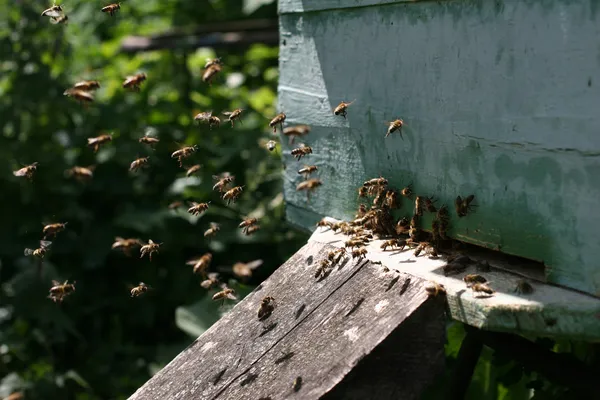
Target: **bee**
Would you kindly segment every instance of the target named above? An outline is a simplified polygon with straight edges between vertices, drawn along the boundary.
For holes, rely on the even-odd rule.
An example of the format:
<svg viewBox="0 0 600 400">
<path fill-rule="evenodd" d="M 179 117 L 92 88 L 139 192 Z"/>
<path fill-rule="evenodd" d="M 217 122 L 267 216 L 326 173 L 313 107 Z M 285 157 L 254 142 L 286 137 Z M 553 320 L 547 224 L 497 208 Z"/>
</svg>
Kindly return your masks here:
<svg viewBox="0 0 600 400">
<path fill-rule="evenodd" d="M 418 221 L 418 216 L 414 214 L 410 221 L 410 226 L 408 232 L 409 237 L 413 240 L 416 240 L 416 238 L 419 232 L 417 225 Z"/>
<path fill-rule="evenodd" d="M 309 198 L 310 192 L 315 190 L 317 188 L 322 185 L 322 181 L 321 180 L 317 178 L 313 178 L 299 183 L 296 188 L 297 191 L 307 190 L 307 198 Z"/>
<path fill-rule="evenodd" d="M 389 184 L 388 183 L 387 179 L 386 179 L 382 177 L 378 178 L 374 178 L 364 182 L 363 186 L 367 187 L 374 186 L 386 186 Z"/>
<path fill-rule="evenodd" d="M 220 228 L 219 224 L 212 222 L 210 224 L 210 228 L 205 231 L 204 233 L 204 237 L 214 237 L 220 229 Z"/>
<path fill-rule="evenodd" d="M 246 234 L 249 227 L 255 225 L 258 221 L 258 219 L 256 218 L 245 218 L 238 226 L 238 228 L 243 228 L 242 232 L 245 234 Z"/>
<path fill-rule="evenodd" d="M 433 255 L 433 257 L 437 257 L 437 253 L 433 247 L 429 242 L 420 242 L 417 246 L 414 253 L 414 256 L 417 257 L 424 251 L 427 251 L 427 253 Z"/>
<path fill-rule="evenodd" d="M 229 174 L 229 173 L 225 173 L 220 176 L 213 176 L 213 178 L 216 182 L 214 186 L 213 185 L 213 190 L 217 190 L 218 192 L 222 193 L 226 191 L 228 185 L 234 181 L 235 177 Z"/>
<path fill-rule="evenodd" d="M 268 296 L 264 298 L 261 301 L 257 314 L 258 315 L 258 319 L 261 321 L 266 319 L 271 315 L 275 308 L 275 300 L 272 296 Z"/>
<path fill-rule="evenodd" d="M 55 223 L 46 225 L 43 229 L 44 239 L 46 239 L 50 237 L 56 237 L 57 233 L 61 232 L 62 231 L 66 228 L 67 222 L 63 223 Z"/>
<path fill-rule="evenodd" d="M 190 146 L 184 147 L 176 151 L 171 154 L 171 158 L 175 158 L 179 161 L 179 166 L 182 167 L 182 163 L 183 159 L 187 158 L 197 151 L 198 150 L 198 146 L 196 145 L 192 145 L 194 146 Z"/>
<path fill-rule="evenodd" d="M 410 220 L 409 220 L 405 217 L 404 217 L 400 219 L 399 220 L 396 225 L 396 233 L 399 235 L 408 233 L 410 224 Z"/>
<path fill-rule="evenodd" d="M 289 143 L 290 145 L 294 143 L 296 137 L 299 137 L 307 135 L 310 132 L 311 128 L 307 125 L 295 125 L 297 126 L 286 127 L 283 131 L 283 135 L 289 137 Z"/>
<path fill-rule="evenodd" d="M 412 184 L 409 184 L 409 185 L 403 188 L 400 193 L 401 193 L 401 195 L 408 198 L 412 197 L 413 192 L 412 188 Z"/>
<path fill-rule="evenodd" d="M 98 137 L 87 138 L 87 146 L 93 148 L 94 152 L 97 152 L 98 150 L 101 145 L 109 142 L 112 141 L 112 134 L 103 134 L 105 135 L 96 136 Z"/>
<path fill-rule="evenodd" d="M 357 219 L 363 217 L 367 212 L 366 205 L 364 204 L 359 204 L 359 208 L 358 208 L 356 216 L 355 214 L 355 219 Z"/>
<path fill-rule="evenodd" d="M 309 179 L 308 178 L 312 173 L 317 171 L 318 169 L 318 167 L 313 165 L 314 166 L 306 166 L 298 171 L 298 174 L 303 174 L 305 179 Z"/>
<path fill-rule="evenodd" d="M 68 177 L 73 177 L 78 180 L 83 182 L 93 178 L 93 174 L 94 166 L 82 167 L 78 166 L 74 166 L 74 167 L 65 171 L 65 175 Z"/>
<path fill-rule="evenodd" d="M 420 196 L 416 196 L 415 201 L 415 206 L 414 215 L 418 216 L 422 216 L 423 212 L 423 198 Z"/>
<path fill-rule="evenodd" d="M 205 69 L 202 75 L 202 81 L 209 84 L 210 85 L 212 81 L 216 76 L 222 69 L 222 64 L 218 63 L 217 63 L 210 65 L 206 68 Z"/>
<path fill-rule="evenodd" d="M 24 176 L 31 181 L 37 169 L 38 162 L 35 162 L 31 164 L 19 169 L 20 170 L 13 171 L 13 175 L 18 177 L 22 177 Z"/>
<path fill-rule="evenodd" d="M 239 197 L 241 194 L 243 190 L 243 186 L 237 186 L 233 188 L 224 193 L 222 197 L 223 200 L 227 200 L 227 205 L 229 205 L 231 201 L 235 202 Z"/>
<path fill-rule="evenodd" d="M 193 265 L 193 274 L 201 274 L 202 276 L 206 276 L 206 271 L 210 265 L 213 257 L 211 253 L 206 253 L 199 258 L 187 261 L 185 265 Z"/>
<path fill-rule="evenodd" d="M 232 128 L 234 125 L 234 120 L 238 119 L 240 123 L 242 123 L 241 116 L 242 112 L 243 114 L 244 109 L 239 108 L 229 112 L 223 112 L 222 114 L 228 117 L 227 121 L 231 122 Z"/>
<path fill-rule="evenodd" d="M 207 122 L 211 130 L 213 126 L 219 127 L 221 122 L 219 118 L 215 116 L 212 115 L 212 111 L 207 111 L 209 112 L 202 112 L 197 114 L 194 118 L 195 121 Z"/>
<path fill-rule="evenodd" d="M 158 143 L 159 143 L 160 140 L 159 139 L 152 136 L 151 137 L 151 133 L 147 132 L 148 133 L 145 133 L 143 137 L 139 138 L 139 143 L 147 144 L 148 145 L 152 147 Z"/>
<path fill-rule="evenodd" d="M 342 101 L 333 111 L 335 115 L 340 115 L 344 117 L 346 120 L 347 112 L 347 108 L 357 100 L 354 100 L 350 102 L 344 102 Z"/>
<path fill-rule="evenodd" d="M 493 295 L 494 291 L 494 290 L 490 288 L 487 284 L 481 283 L 475 283 L 470 286 L 470 287 L 474 294 L 475 293 L 483 293 L 489 295 Z"/>
<path fill-rule="evenodd" d="M 158 249 L 163 244 L 161 243 L 155 243 L 150 239 L 149 238 L 148 244 L 143 245 L 140 249 L 140 254 L 141 252 L 140 258 L 143 258 L 147 253 L 149 256 L 150 261 L 152 261 L 152 254 L 155 253 L 159 253 Z"/>
<path fill-rule="evenodd" d="M 361 239 L 352 239 L 345 241 L 344 245 L 347 249 L 349 247 L 351 248 L 364 246 L 365 242 L 365 240 Z"/>
<path fill-rule="evenodd" d="M 446 294 L 446 291 L 444 286 L 440 284 L 433 282 L 428 282 L 428 283 L 424 285 L 424 287 L 429 296 L 433 297 L 437 296 L 441 294 Z"/>
<path fill-rule="evenodd" d="M 4 400 L 24 400 L 25 397 L 24 396 L 23 392 L 12 392 L 11 394 L 4 398 Z M 270 398 L 268 399 L 270 400 Z"/>
<path fill-rule="evenodd" d="M 138 73 L 138 74 L 131 76 L 126 77 L 126 78 L 122 85 L 123 88 L 128 89 L 132 91 L 139 91 L 142 83 L 143 82 L 147 79 L 147 75 L 144 73 Z"/>
<path fill-rule="evenodd" d="M 52 17 L 50 18 L 50 22 L 53 24 L 68 24 L 68 17 L 67 15 L 63 15 L 59 17 Z"/>
<path fill-rule="evenodd" d="M 61 284 L 61 283 L 55 280 L 52 280 L 52 286 L 49 291 L 49 298 L 56 302 L 62 302 L 64 298 L 70 294 L 75 291 L 75 281 L 71 284 L 68 283 L 68 280 Z"/>
<path fill-rule="evenodd" d="M 209 207 L 210 201 L 208 202 L 201 203 L 191 202 L 192 206 L 188 208 L 187 212 L 195 216 L 197 216 L 208 209 Z"/>
<path fill-rule="evenodd" d="M 322 259 L 314 275 L 315 279 L 318 279 L 327 277 L 331 271 L 333 265 L 331 261 L 327 259 Z"/>
<path fill-rule="evenodd" d="M 141 157 L 131 162 L 129 170 L 135 172 L 141 168 L 147 165 L 149 161 L 149 157 Z"/>
<path fill-rule="evenodd" d="M 235 276 L 244 280 L 246 280 L 252 277 L 253 270 L 259 267 L 263 264 L 263 260 L 259 259 L 246 263 L 238 262 L 233 265 L 232 270 Z"/>
<path fill-rule="evenodd" d="M 312 153 L 312 148 L 308 146 L 301 146 L 291 151 L 291 155 L 293 155 L 299 162 L 302 157 Z"/>
<path fill-rule="evenodd" d="M 247 236 L 251 235 L 255 233 L 259 230 L 261 229 L 259 225 L 255 225 L 248 227 L 245 232 L 245 233 Z"/>
<path fill-rule="evenodd" d="M 111 247 L 113 249 L 121 249 L 126 256 L 131 257 L 133 248 L 140 247 L 144 245 L 141 240 L 133 238 L 126 239 L 121 237 L 115 237 L 115 240 Z"/>
<path fill-rule="evenodd" d="M 269 127 L 273 128 L 273 133 L 276 133 L 277 125 L 279 124 L 282 131 L 283 131 L 283 124 L 286 119 L 286 115 L 285 113 L 281 113 L 277 115 L 269 122 Z"/>
<path fill-rule="evenodd" d="M 205 69 L 210 67 L 214 65 L 219 65 L 221 66 L 223 64 L 221 58 L 217 58 L 213 59 L 207 59 L 204 67 Z"/>
<path fill-rule="evenodd" d="M 132 298 L 133 297 L 137 297 L 143 294 L 148 291 L 149 287 L 143 282 L 139 282 L 138 286 L 132 288 L 130 292 Z"/>
<path fill-rule="evenodd" d="M 230 288 L 225 287 L 220 291 L 214 294 L 212 298 L 213 301 L 223 300 L 223 304 L 226 299 L 234 300 L 237 300 L 237 297 L 235 295 L 235 290 Z"/>
<path fill-rule="evenodd" d="M 271 152 L 276 148 L 277 142 L 273 140 L 269 140 L 266 144 L 266 148 Z"/>
<path fill-rule="evenodd" d="M 385 195 L 385 204 L 391 209 L 396 209 L 400 208 L 400 203 L 399 201 L 398 192 L 394 190 L 388 190 Z"/>
<path fill-rule="evenodd" d="M 482 284 L 487 282 L 487 279 L 480 275 L 476 274 L 469 274 L 463 277 L 463 281 L 466 283 L 467 287 L 471 287 L 474 284 L 478 283 L 482 283 Z"/>
<path fill-rule="evenodd" d="M 461 196 L 457 196 L 455 200 L 455 206 L 457 214 L 459 217 L 463 217 L 467 215 L 467 213 L 471 211 L 474 206 L 475 205 L 471 205 L 471 203 L 474 199 L 475 196 L 472 194 L 467 197 L 463 199 Z"/>
<path fill-rule="evenodd" d="M 331 229 L 333 224 L 334 224 L 333 222 L 329 221 L 325 218 L 322 218 L 321 220 L 317 222 L 316 226 L 319 227 L 328 227 Z"/>
<path fill-rule="evenodd" d="M 114 15 L 120 8 L 120 3 L 112 3 L 114 4 L 110 4 L 102 8 L 101 11 L 107 13 L 111 16 L 115 16 Z"/>
<path fill-rule="evenodd" d="M 302 384 L 302 379 L 299 375 L 293 382 L 292 389 L 293 387 L 294 392 L 298 392 L 301 388 Z"/>
<path fill-rule="evenodd" d="M 168 206 L 169 209 L 174 210 L 178 208 L 183 206 L 185 204 L 181 201 L 175 201 L 171 203 Z"/>
<path fill-rule="evenodd" d="M 208 290 L 218 285 L 219 283 L 219 274 L 215 272 L 213 272 L 207 274 L 207 278 L 200 283 L 201 287 Z"/>
<path fill-rule="evenodd" d="M 100 88 L 100 85 L 98 81 L 93 81 L 86 80 L 75 83 L 72 87 L 73 89 L 85 91 L 92 91 L 96 90 Z"/>
<path fill-rule="evenodd" d="M 82 104 L 86 103 L 90 103 L 94 101 L 94 97 L 92 93 L 83 90 L 79 90 L 71 88 L 66 90 L 63 94 L 64 95 L 75 99 L 81 103 Z"/>
<path fill-rule="evenodd" d="M 432 213 L 436 213 L 437 211 L 437 209 L 434 204 L 436 200 L 435 201 L 434 197 L 426 197 L 424 200 L 423 208 L 429 212 Z"/>
<path fill-rule="evenodd" d="M 363 186 L 360 186 L 358 190 L 358 197 L 360 198 L 364 198 L 368 197 L 368 188 Z"/>
<path fill-rule="evenodd" d="M 201 165 L 200 164 L 196 164 L 186 170 L 186 176 L 189 177 L 197 172 L 201 169 Z"/>
<path fill-rule="evenodd" d="M 335 250 L 328 253 L 327 260 L 332 263 L 331 267 L 337 264 L 341 261 L 342 258 L 346 256 L 346 249 L 344 248 L 340 248 Z"/>
<path fill-rule="evenodd" d="M 57 18 L 65 14 L 61 6 L 59 5 L 54 4 L 53 6 L 47 9 L 42 12 L 41 16 L 47 16 L 51 18 Z"/>
<path fill-rule="evenodd" d="M 527 295 L 531 294 L 534 292 L 534 288 L 531 284 L 524 280 L 518 280 L 515 289 L 512 291 L 514 292 Z"/>
<path fill-rule="evenodd" d="M 406 243 L 407 245 L 406 240 L 400 239 L 391 239 L 386 241 L 379 247 L 384 251 L 386 251 L 388 247 L 391 247 L 392 249 L 397 248 L 401 250 L 405 249 Z"/>
<path fill-rule="evenodd" d="M 367 249 L 365 247 L 361 247 L 352 251 L 352 259 L 357 258 L 361 259 L 365 257 L 367 253 Z"/>
<path fill-rule="evenodd" d="M 389 122 L 385 122 L 388 126 L 387 132 L 385 137 L 387 138 L 390 134 L 396 131 L 399 131 L 401 139 L 402 137 L 402 128 L 404 124 L 403 120 L 401 119 L 396 119 L 396 120 Z"/>
</svg>

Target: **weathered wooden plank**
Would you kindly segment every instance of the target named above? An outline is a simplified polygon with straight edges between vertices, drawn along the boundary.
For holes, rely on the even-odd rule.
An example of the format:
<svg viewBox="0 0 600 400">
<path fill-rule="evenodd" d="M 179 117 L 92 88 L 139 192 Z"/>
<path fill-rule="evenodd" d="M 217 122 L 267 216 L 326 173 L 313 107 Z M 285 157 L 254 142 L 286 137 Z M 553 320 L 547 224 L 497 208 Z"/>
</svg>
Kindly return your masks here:
<svg viewBox="0 0 600 400">
<path fill-rule="evenodd" d="M 306 245 L 255 290 L 129 398 L 132 399 L 213 399 L 217 398 L 256 399 L 266 395 L 276 398 L 293 394 L 292 381 L 298 376 L 303 376 L 301 399 L 318 398 L 335 386 L 354 367 L 357 362 L 379 344 L 428 299 L 420 279 L 415 278 L 403 288 L 404 276 L 385 271 L 381 265 L 374 265 L 366 261 L 349 261 L 336 268 L 326 279 L 316 280 L 314 276 L 318 264 L 334 246 L 312 242 Z M 262 322 L 257 319 L 258 304 L 264 296 L 274 296 L 277 306 L 272 315 Z M 436 330 L 438 336 L 427 336 L 430 349 L 432 360 L 440 360 L 434 356 L 442 352 L 444 328 Z M 432 305 L 442 320 L 443 305 L 438 302 Z M 281 358 L 292 352 L 295 354 L 289 360 Z M 429 307 L 427 315 L 432 316 L 433 310 Z M 399 284 L 390 286 L 390 281 L 394 280 Z"/>
<path fill-rule="evenodd" d="M 593 38 L 600 36 L 600 25 L 597 21 L 600 2 L 593 0 L 523 2 L 481 2 L 463 1 L 399 3 L 368 7 L 280 15 L 280 68 L 279 107 L 288 115 L 288 124 L 307 123 L 313 131 L 301 141 L 313 147 L 313 153 L 299 163 L 291 157 L 287 139 L 282 137 L 283 157 L 286 166 L 284 186 L 289 220 L 308 229 L 322 216 L 350 219 L 357 205 L 356 189 L 366 179 L 383 174 L 394 188 L 412 183 L 416 194 L 434 196 L 451 207 L 457 195 L 476 194 L 477 212 L 462 219 L 452 213 L 450 237 L 546 263 L 546 280 L 600 296 L 600 214 L 595 203 L 600 196 L 600 115 L 597 111 L 600 93 L 595 87 L 600 81 L 600 58 Z M 317 165 L 323 184 L 307 204 L 306 195 L 294 190 L 302 178 L 297 171 L 304 163 Z M 385 139 L 385 122 L 395 118 L 405 119 L 403 138 L 395 134 Z M 355 100 L 345 119 L 330 112 L 339 102 Z M 398 215 L 408 215 L 413 209 L 407 204 Z M 422 222 L 427 228 L 431 221 L 428 216 Z M 352 1 L 328 2 L 349 5 Z"/>
<path fill-rule="evenodd" d="M 473 260 L 488 261 L 492 267 L 491 272 L 477 272 L 476 266 L 470 266 L 461 274 L 445 276 L 442 269 L 446 262 L 442 259 L 431 259 L 426 256 L 414 257 L 414 251 L 384 251 L 379 248 L 383 240 L 375 240 L 367 245 L 369 259 L 375 262 L 379 262 L 391 269 L 418 278 L 439 283 L 446 287 L 450 317 L 481 329 L 547 336 L 578 338 L 583 340 L 596 341 L 600 340 L 600 299 L 582 293 L 532 280 L 528 280 L 534 288 L 534 293 L 527 295 L 514 293 L 517 283 L 523 277 L 513 273 L 506 272 L 502 260 L 495 257 L 493 252 L 468 254 Z M 493 296 L 485 298 L 479 297 L 467 288 L 462 279 L 468 273 L 479 273 L 485 277 L 496 292 Z M 309 242 L 325 243 L 341 248 L 349 237 L 320 227 L 311 237 Z"/>
<path fill-rule="evenodd" d="M 426 0 L 279 0 L 279 14 L 327 10 L 370 6 L 381 5 L 396 3 L 400 3 L 422 1 L 428 1 Z M 443 2 L 448 0 L 439 0 Z"/>
</svg>

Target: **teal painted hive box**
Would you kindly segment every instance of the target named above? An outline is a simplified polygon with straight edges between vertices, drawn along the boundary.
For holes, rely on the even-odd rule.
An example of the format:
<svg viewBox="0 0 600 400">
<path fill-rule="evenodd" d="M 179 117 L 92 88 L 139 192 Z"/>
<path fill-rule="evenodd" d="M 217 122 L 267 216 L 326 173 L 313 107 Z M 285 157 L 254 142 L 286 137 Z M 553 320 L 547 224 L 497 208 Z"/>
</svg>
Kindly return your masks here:
<svg viewBox="0 0 600 400">
<path fill-rule="evenodd" d="M 546 281 L 600 296 L 600 0 L 500 1 L 280 0 L 280 64 L 279 109 L 287 114 L 286 125 L 309 124 L 313 130 L 292 145 L 282 136 L 287 214 L 289 221 L 310 229 L 323 216 L 352 219 L 358 204 L 357 189 L 367 178 L 385 176 L 392 187 L 401 188 L 412 183 L 415 194 L 437 197 L 438 205 L 447 204 L 451 211 L 450 237 L 545 263 Z M 318 177 L 324 182 L 307 203 L 306 194 L 295 190 L 302 177 L 297 171 L 304 165 L 318 165 Z M 476 212 L 458 219 L 453 207 L 455 196 L 475 195 Z M 312 147 L 314 153 L 298 162 L 289 153 L 300 141 Z M 386 138 L 386 120 L 404 119 L 403 135 L 393 134 Z M 331 111 L 342 101 L 357 100 L 348 109 L 347 120 Z M 413 207 L 407 202 L 397 215 L 410 215 Z M 423 226 L 430 226 L 431 219 L 424 218 Z"/>
</svg>

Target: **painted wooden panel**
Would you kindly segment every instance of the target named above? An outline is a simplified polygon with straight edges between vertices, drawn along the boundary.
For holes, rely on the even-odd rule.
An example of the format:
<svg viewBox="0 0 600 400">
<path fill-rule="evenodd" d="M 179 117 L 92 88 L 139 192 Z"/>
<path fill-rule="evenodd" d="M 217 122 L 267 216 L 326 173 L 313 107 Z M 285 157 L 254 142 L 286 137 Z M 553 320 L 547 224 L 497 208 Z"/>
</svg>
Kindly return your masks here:
<svg viewBox="0 0 600 400">
<path fill-rule="evenodd" d="M 287 213 L 290 222 L 310 229 L 321 216 L 351 219 L 357 206 L 357 188 L 365 179 L 383 175 L 398 189 L 412 182 L 417 195 L 434 196 L 451 207 L 457 195 L 475 194 L 478 208 L 474 214 L 458 219 L 453 211 L 451 237 L 546 263 L 546 280 L 600 296 L 600 212 L 596 211 L 600 190 L 600 4 L 598 0 L 396 2 L 391 4 L 352 8 L 355 0 L 331 2 L 351 8 L 305 12 L 291 12 L 280 15 L 280 65 L 279 108 L 287 113 L 287 124 L 307 123 L 313 131 L 301 141 L 313 147 L 313 154 L 298 162 L 289 154 L 293 147 L 282 137 Z M 304 164 L 316 164 L 324 184 L 309 201 L 294 188 L 302 179 L 296 170 Z M 406 124 L 402 137 L 394 134 L 385 139 L 386 122 L 401 117 Z M 345 119 L 330 111 L 341 101 L 356 100 Z M 398 215 L 409 215 L 412 209 L 407 203 Z M 294 4 L 315 4 L 308 0 L 298 0 Z"/>
</svg>

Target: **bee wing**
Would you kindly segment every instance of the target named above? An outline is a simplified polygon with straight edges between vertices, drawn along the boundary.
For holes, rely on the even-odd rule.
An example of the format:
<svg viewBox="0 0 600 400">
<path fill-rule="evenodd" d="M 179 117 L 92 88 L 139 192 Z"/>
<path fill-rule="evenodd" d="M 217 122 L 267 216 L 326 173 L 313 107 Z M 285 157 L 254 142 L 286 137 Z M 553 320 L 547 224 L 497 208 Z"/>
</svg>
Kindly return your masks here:
<svg viewBox="0 0 600 400">
<path fill-rule="evenodd" d="M 212 272 L 207 274 L 208 278 L 214 280 L 218 280 L 219 278 L 219 274 L 216 272 Z"/>
<path fill-rule="evenodd" d="M 223 112 L 222 115 L 229 116 L 230 116 L 234 113 L 232 112 Z"/>
<path fill-rule="evenodd" d="M 51 246 L 52 242 L 51 241 L 41 240 L 40 242 L 40 246 L 43 248 L 47 248 Z"/>
<path fill-rule="evenodd" d="M 54 6 L 50 8 L 43 11 L 42 16 L 47 16 L 53 18 L 58 18 L 64 15 L 64 13 L 61 9 Z"/>
<path fill-rule="evenodd" d="M 229 293 L 228 295 L 227 293 L 227 298 L 231 300 L 237 300 L 237 297 L 231 293 Z"/>
<path fill-rule="evenodd" d="M 24 255 L 27 256 L 29 256 L 33 254 L 34 250 L 29 248 L 26 248 L 24 251 Z"/>
<path fill-rule="evenodd" d="M 246 266 L 252 270 L 253 270 L 259 267 L 263 264 L 263 260 L 261 259 L 257 259 L 246 264 Z"/>
<path fill-rule="evenodd" d="M 149 239 L 148 244 L 153 245 L 151 244 L 155 244 L 152 239 Z"/>
<path fill-rule="evenodd" d="M 186 265 L 194 265 L 198 263 L 199 259 L 193 259 L 195 260 L 190 260 L 186 262 Z"/>
<path fill-rule="evenodd" d="M 200 284 L 201 287 L 205 289 L 209 289 L 212 285 L 212 280 L 208 279 L 203 281 Z"/>
<path fill-rule="evenodd" d="M 56 280 L 52 280 L 52 282 L 51 280 L 52 286 L 58 286 L 62 284 L 60 282 Z"/>
<path fill-rule="evenodd" d="M 27 168 L 21 168 L 21 169 L 14 171 L 13 172 L 14 176 L 19 176 L 17 177 L 25 176 L 27 172 Z"/>
<path fill-rule="evenodd" d="M 51 24 L 58 24 L 66 21 L 66 18 L 58 17 L 51 16 L 49 21 L 50 21 Z"/>
</svg>

